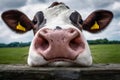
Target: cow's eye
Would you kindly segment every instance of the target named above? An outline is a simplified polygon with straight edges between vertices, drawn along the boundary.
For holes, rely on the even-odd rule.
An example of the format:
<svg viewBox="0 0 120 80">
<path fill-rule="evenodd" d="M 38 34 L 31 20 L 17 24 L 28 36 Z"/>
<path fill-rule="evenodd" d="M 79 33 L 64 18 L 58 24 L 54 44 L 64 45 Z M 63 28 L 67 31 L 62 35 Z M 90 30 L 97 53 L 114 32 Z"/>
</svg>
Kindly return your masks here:
<svg viewBox="0 0 120 80">
<path fill-rule="evenodd" d="M 81 15 L 76 11 L 74 12 L 69 16 L 71 17 L 69 17 L 72 22 L 72 23 L 77 25 L 78 23 L 82 24 L 83 22 L 81 18 Z"/>
<path fill-rule="evenodd" d="M 34 17 L 33 21 L 32 21 L 35 26 L 36 23 L 39 27 L 40 23 L 41 25 L 44 20 L 44 15 L 42 11 L 39 11 L 39 13 L 38 11 Z"/>
<path fill-rule="evenodd" d="M 32 19 L 34 20 L 32 21 L 34 25 L 37 24 L 37 20 L 36 19 Z"/>
<path fill-rule="evenodd" d="M 83 20 L 81 18 L 79 21 L 80 24 L 83 24 Z"/>
</svg>

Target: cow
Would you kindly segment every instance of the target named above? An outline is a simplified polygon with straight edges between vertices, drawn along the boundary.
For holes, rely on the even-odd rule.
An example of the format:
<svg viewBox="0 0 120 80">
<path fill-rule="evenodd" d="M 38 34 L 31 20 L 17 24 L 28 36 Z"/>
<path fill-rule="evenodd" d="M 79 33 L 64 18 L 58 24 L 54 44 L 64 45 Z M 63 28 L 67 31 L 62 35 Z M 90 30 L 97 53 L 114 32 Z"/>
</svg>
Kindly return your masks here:
<svg viewBox="0 0 120 80">
<path fill-rule="evenodd" d="M 61 2 L 53 2 L 49 7 L 42 11 L 37 12 L 34 17 L 33 20 L 30 20 L 25 14 L 20 11 L 16 10 L 9 10 L 2 13 L 2 18 L 3 20 L 11 30 L 15 31 L 14 32 L 22 34 L 27 32 L 31 30 L 33 30 L 34 37 L 32 41 L 30 46 L 29 51 L 27 62 L 29 66 L 46 66 L 44 65 L 51 66 L 70 66 L 74 65 L 83 66 L 91 66 L 93 62 L 91 52 L 86 39 L 85 38 L 83 34 L 83 30 L 87 31 L 91 33 L 98 33 L 105 29 L 111 21 L 113 17 L 113 13 L 111 11 L 105 10 L 96 10 L 91 13 L 85 20 L 83 20 L 79 12 L 75 10 L 72 10 L 65 4 Z"/>
</svg>

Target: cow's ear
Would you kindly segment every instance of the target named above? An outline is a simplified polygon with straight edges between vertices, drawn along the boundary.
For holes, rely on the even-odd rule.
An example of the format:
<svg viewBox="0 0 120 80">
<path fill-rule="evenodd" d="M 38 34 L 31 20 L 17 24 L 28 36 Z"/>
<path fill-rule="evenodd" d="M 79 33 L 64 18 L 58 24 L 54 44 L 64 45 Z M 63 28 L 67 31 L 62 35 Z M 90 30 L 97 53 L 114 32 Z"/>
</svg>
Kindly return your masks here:
<svg viewBox="0 0 120 80">
<path fill-rule="evenodd" d="M 6 24 L 7 24 L 9 28 L 18 33 L 24 33 L 32 29 L 33 28 L 33 24 L 31 20 L 23 13 L 17 10 L 8 10 L 10 11 L 6 11 L 2 13 L 2 18 Z"/>
<path fill-rule="evenodd" d="M 99 11 L 95 11 L 89 15 L 85 21 L 83 23 L 83 29 L 92 33 L 96 33 L 101 31 L 102 30 L 106 28 L 106 27 L 111 21 L 113 17 L 113 16 L 112 12 L 105 10 L 97 10 Z"/>
</svg>

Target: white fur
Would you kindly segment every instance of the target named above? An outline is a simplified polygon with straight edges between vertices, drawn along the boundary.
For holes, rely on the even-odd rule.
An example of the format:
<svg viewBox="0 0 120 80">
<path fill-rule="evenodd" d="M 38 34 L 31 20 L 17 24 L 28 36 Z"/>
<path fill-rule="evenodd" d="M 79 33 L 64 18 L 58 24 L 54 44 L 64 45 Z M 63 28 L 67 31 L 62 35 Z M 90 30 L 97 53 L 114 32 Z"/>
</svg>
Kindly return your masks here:
<svg viewBox="0 0 120 80">
<path fill-rule="evenodd" d="M 79 31 L 79 32 L 84 40 L 85 46 L 85 50 L 81 53 L 79 55 L 76 59 L 77 60 L 72 61 L 74 62 L 84 66 L 90 66 L 92 63 L 92 58 L 90 50 L 88 44 L 83 35 L 83 34 L 79 29 L 72 25 L 70 20 L 69 17 L 72 12 L 74 12 L 74 10 L 67 9 L 64 4 L 61 4 L 52 8 L 49 8 L 43 11 L 45 18 L 46 20 L 47 18 L 47 23 L 45 25 L 42 29 L 44 28 L 55 29 L 57 25 L 58 26 L 59 26 L 63 29 L 73 28 Z M 34 37 L 30 47 L 28 59 L 28 63 L 30 66 L 34 66 L 43 65 L 48 63 L 48 61 L 47 61 L 40 55 L 35 51 L 34 46 L 34 39 L 35 39 L 37 34 L 38 34 L 40 30 L 36 33 L 35 37 Z M 63 66 L 65 62 L 61 62 L 63 61 L 59 62 L 56 62 L 52 64 L 55 65 L 55 66 L 63 64 Z"/>
<path fill-rule="evenodd" d="M 72 25 L 70 20 L 69 17 L 72 12 L 74 12 L 74 10 L 67 9 L 65 6 L 66 5 L 61 4 L 52 8 L 49 8 L 44 11 L 43 11 L 45 18 L 46 20 L 47 18 L 47 23 L 46 23 L 44 28 L 46 28 L 55 29 L 57 25 L 58 26 L 59 26 L 63 28 L 64 29 L 66 29 L 70 27 L 70 25 Z"/>
</svg>

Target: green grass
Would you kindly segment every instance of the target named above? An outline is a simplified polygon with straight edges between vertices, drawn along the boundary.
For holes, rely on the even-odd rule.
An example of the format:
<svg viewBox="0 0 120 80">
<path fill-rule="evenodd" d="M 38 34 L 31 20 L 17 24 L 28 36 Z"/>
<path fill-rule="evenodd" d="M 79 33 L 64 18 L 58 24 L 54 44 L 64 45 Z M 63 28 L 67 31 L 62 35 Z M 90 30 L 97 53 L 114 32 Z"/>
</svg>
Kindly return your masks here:
<svg viewBox="0 0 120 80">
<path fill-rule="evenodd" d="M 21 48 L 0 48 L 0 64 L 26 64 L 27 57 L 28 53 L 28 49 L 30 48 L 26 47 L 23 47 Z"/>
<path fill-rule="evenodd" d="M 120 44 L 111 44 L 113 45 L 109 44 L 107 45 L 92 45 L 90 46 L 93 58 L 93 62 L 96 63 L 120 63 Z"/>
<path fill-rule="evenodd" d="M 92 51 L 93 61 L 95 63 L 120 63 L 120 44 L 110 44 L 106 45 L 90 45 L 91 53 Z M 0 64 L 26 64 L 27 57 L 28 53 L 29 47 L 24 47 L 22 48 L 0 48 Z"/>
</svg>

